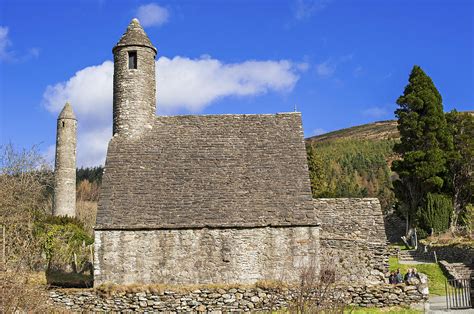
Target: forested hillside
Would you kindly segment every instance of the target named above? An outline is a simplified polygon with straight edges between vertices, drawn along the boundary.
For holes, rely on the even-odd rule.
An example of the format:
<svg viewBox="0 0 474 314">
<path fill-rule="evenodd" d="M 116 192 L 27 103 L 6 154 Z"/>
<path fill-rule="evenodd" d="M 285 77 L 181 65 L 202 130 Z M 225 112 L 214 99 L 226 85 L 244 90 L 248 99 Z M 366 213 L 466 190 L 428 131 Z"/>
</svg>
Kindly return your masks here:
<svg viewBox="0 0 474 314">
<path fill-rule="evenodd" d="M 360 140 L 365 139 L 370 140 L 393 139 L 399 138 L 399 134 L 397 128 L 397 120 L 387 120 L 385 121 L 379 121 L 371 123 L 342 129 L 319 135 L 308 138 L 307 141 L 314 142 L 332 141 L 339 139 L 355 139 Z"/>
<path fill-rule="evenodd" d="M 380 199 L 384 212 L 391 208 L 394 202 L 391 180 L 392 175 L 389 164 L 394 157 L 392 150 L 395 139 L 382 139 L 372 140 L 352 138 L 340 138 L 335 140 L 317 142 L 308 140 L 307 145 L 308 158 L 313 196 L 318 197 L 376 197 Z"/>
<path fill-rule="evenodd" d="M 308 138 L 306 142 L 312 187 L 313 197 L 376 197 L 380 199 L 384 212 L 388 211 L 393 205 L 395 201 L 395 196 L 392 190 L 392 179 L 398 175 L 392 172 L 390 168 L 393 161 L 399 157 L 393 151 L 393 145 L 400 139 L 396 120 L 387 120 L 351 127 Z M 473 115 L 472 110 L 465 113 Z"/>
</svg>

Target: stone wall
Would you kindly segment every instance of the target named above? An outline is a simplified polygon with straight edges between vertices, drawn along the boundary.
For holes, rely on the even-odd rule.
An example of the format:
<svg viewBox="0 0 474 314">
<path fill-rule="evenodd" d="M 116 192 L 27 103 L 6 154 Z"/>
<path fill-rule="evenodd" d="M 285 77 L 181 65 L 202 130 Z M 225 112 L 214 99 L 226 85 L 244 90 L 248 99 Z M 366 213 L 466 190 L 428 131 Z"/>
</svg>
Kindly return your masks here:
<svg viewBox="0 0 474 314">
<path fill-rule="evenodd" d="M 170 290 L 139 292 L 122 292 L 109 295 L 103 295 L 95 290 L 70 291 L 66 290 L 56 290 L 50 292 L 50 298 L 57 305 L 73 311 L 100 312 L 125 312 L 129 311 L 138 312 L 206 312 L 210 313 L 247 312 L 262 310 L 279 309 L 294 305 L 299 290 L 290 289 L 237 288 L 197 288 L 189 292 L 178 292 Z M 372 287 L 365 286 L 344 288 L 340 297 L 341 303 L 364 307 L 408 306 L 415 303 L 426 302 L 428 296 L 421 286 L 407 285 L 403 284 L 397 285 L 386 284 Z"/>
<path fill-rule="evenodd" d="M 176 284 L 230 283 L 251 284 L 259 280 L 281 280 L 290 282 L 297 281 L 302 268 L 311 263 L 319 264 L 319 227 L 267 227 L 263 228 L 193 229 L 157 230 L 95 230 L 94 283 L 95 287 L 108 282 L 119 284 L 140 283 L 144 284 L 153 283 Z"/>
<path fill-rule="evenodd" d="M 418 246 L 417 254 L 423 254 L 427 257 L 434 259 L 434 255 L 433 252 L 436 252 L 436 254 L 438 261 L 444 260 L 450 263 L 464 263 L 468 265 L 474 265 L 474 247 L 471 245 L 460 244 L 444 245 L 438 245 L 426 246 L 426 252 L 424 244 Z"/>
<path fill-rule="evenodd" d="M 378 198 L 336 198 L 334 199 L 313 199 L 316 216 L 321 222 L 320 243 L 322 251 L 321 255 L 335 262 L 338 273 L 342 281 L 373 283 L 385 282 L 385 274 L 388 269 L 388 252 L 382 211 Z"/>
</svg>

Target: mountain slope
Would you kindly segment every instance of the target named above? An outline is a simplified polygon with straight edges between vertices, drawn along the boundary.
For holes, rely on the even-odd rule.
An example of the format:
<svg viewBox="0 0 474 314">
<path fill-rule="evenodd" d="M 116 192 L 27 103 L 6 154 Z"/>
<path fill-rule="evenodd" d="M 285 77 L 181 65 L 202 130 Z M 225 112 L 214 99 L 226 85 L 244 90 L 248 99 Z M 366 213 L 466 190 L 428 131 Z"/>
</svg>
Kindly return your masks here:
<svg viewBox="0 0 474 314">
<path fill-rule="evenodd" d="M 391 139 L 395 139 L 399 138 L 399 134 L 397 128 L 397 120 L 387 120 L 385 121 L 381 121 L 342 129 L 319 135 L 307 138 L 306 141 L 315 142 L 332 141 L 338 139 L 357 139 L 374 140 Z"/>
</svg>

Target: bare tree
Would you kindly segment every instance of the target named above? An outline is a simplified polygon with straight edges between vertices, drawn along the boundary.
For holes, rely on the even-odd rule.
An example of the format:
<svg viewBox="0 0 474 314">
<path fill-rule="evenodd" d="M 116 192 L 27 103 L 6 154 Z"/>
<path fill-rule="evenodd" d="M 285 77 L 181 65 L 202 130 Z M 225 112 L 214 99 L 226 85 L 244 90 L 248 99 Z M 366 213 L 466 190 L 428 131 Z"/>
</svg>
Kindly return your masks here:
<svg viewBox="0 0 474 314">
<path fill-rule="evenodd" d="M 50 199 L 51 191 L 52 173 L 36 147 L 26 150 L 17 151 L 12 144 L 0 146 L 0 223 L 5 227 L 5 246 L 6 246 L 4 271 L 0 272 L 0 312 L 5 313 L 28 312 L 42 312 L 49 308 L 45 290 L 40 280 L 31 275 L 31 270 L 41 266 L 41 248 L 35 239 L 33 232 L 35 217 L 49 211 L 51 203 Z"/>
<path fill-rule="evenodd" d="M 296 313 L 300 314 L 311 313 L 341 313 L 345 306 L 343 289 L 337 285 L 338 279 L 337 280 L 338 272 L 337 265 L 332 261 L 334 260 L 331 256 L 323 254 L 319 263 L 314 260 L 310 261 L 306 266 L 302 267 L 300 273 L 299 284 L 296 288 L 295 296 L 288 309 L 290 313 Z"/>
</svg>

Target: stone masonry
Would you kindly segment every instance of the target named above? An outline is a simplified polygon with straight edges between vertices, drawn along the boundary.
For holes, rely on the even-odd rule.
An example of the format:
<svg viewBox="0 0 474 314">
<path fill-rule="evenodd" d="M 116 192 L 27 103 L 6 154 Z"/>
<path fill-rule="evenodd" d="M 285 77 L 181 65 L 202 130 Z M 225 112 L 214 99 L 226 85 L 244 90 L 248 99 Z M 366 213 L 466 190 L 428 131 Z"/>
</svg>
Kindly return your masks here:
<svg viewBox="0 0 474 314">
<path fill-rule="evenodd" d="M 53 215 L 58 216 L 64 216 L 75 217 L 76 199 L 76 138 L 77 122 L 74 113 L 70 104 L 67 102 L 63 109 L 59 115 L 57 121 L 56 155 L 55 156 L 54 187 L 53 210 Z"/>
<path fill-rule="evenodd" d="M 113 111 L 113 135 L 120 134 L 123 136 L 138 136 L 144 131 L 151 128 L 156 109 L 156 89 L 155 66 L 155 58 L 157 51 L 148 38 L 137 19 L 133 19 L 128 27 L 126 32 L 113 49 L 114 58 Z M 129 52 L 136 52 L 137 69 L 129 69 Z"/>
<path fill-rule="evenodd" d="M 313 199 L 316 216 L 321 220 L 320 243 L 322 254 L 333 258 L 342 281 L 373 283 L 384 282 L 384 275 L 388 269 L 388 255 L 382 210 L 378 198 L 336 198 L 334 199 Z"/>
<path fill-rule="evenodd" d="M 95 245 L 94 286 L 109 282 L 120 284 L 142 283 L 147 284 L 155 283 L 178 284 L 229 283 L 251 284 L 261 280 L 282 280 L 296 283 L 301 270 L 313 263 L 317 265 L 319 227 L 283 227 L 275 228 L 267 227 L 262 228 L 197 229 L 132 231 L 128 230 L 104 231 L 95 231 Z"/>
<path fill-rule="evenodd" d="M 113 137 L 109 143 L 95 227 L 94 286 L 104 283 L 174 283 L 178 284 L 203 283 L 253 283 L 262 279 L 282 279 L 294 282 L 305 263 L 318 263 L 319 243 L 318 239 L 319 227 L 313 208 L 301 117 L 300 113 L 244 115 L 170 116 L 155 116 L 156 88 L 154 61 L 157 51 L 135 18 L 113 50 L 114 58 L 114 106 Z"/>
<path fill-rule="evenodd" d="M 112 312 L 171 313 L 268 313 L 272 310 L 283 309 L 283 312 L 296 312 L 297 299 L 300 295 L 301 290 L 289 288 L 267 288 L 239 286 L 226 288 L 208 287 L 203 286 L 192 289 L 188 292 L 175 291 L 171 288 L 165 289 L 156 289 L 150 288 L 140 292 L 118 292 L 107 296 L 96 290 L 54 290 L 50 292 L 50 297 L 54 305 L 76 312 Z M 341 292 L 339 299 L 343 304 L 369 308 L 393 306 L 406 306 L 417 303 L 427 302 L 428 296 L 422 285 L 407 285 L 403 284 L 395 285 L 382 284 L 375 286 L 360 286 L 337 289 Z"/>
</svg>

